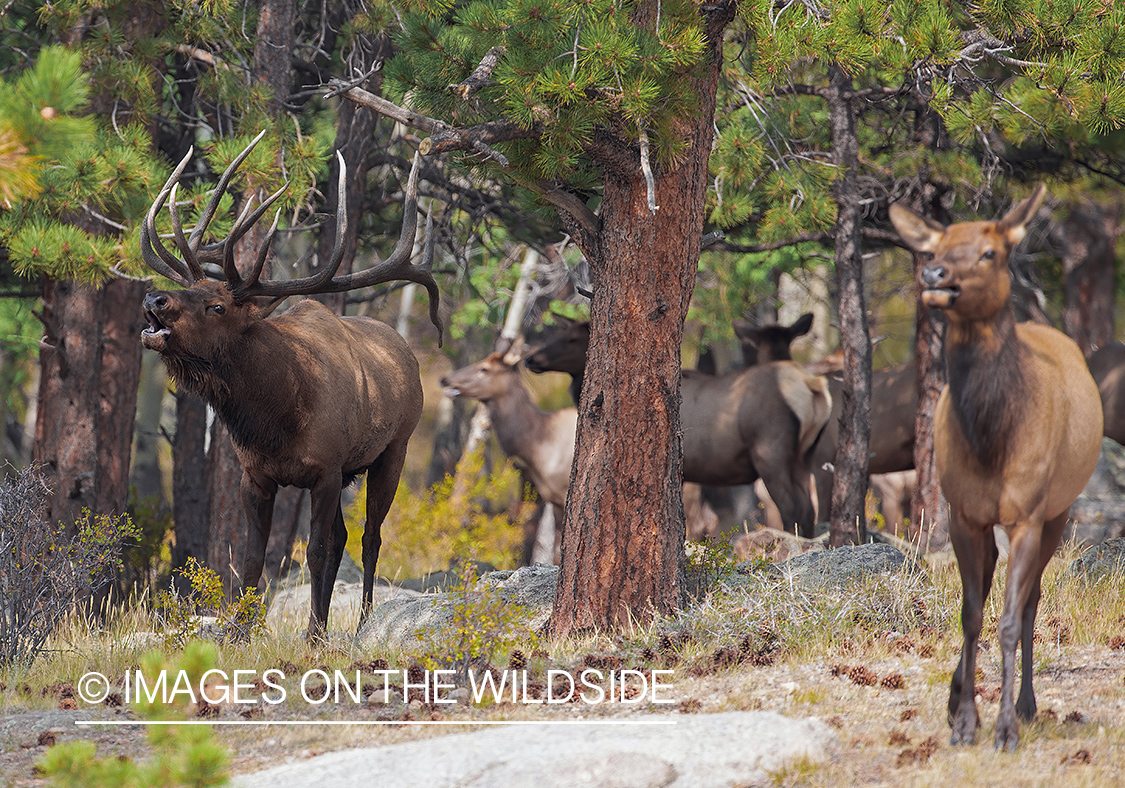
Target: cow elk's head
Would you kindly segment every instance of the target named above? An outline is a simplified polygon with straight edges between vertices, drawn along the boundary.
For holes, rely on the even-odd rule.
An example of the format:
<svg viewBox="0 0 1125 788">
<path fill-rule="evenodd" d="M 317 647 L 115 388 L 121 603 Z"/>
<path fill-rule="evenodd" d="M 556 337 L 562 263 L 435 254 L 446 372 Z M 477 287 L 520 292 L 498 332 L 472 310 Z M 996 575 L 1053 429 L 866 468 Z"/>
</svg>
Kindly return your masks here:
<svg viewBox="0 0 1125 788">
<path fill-rule="evenodd" d="M 496 352 L 492 353 L 481 361 L 454 371 L 439 380 L 445 395 L 451 398 L 466 397 L 486 402 L 502 396 L 519 382 L 519 365 L 522 342 L 518 340 L 506 353 Z"/>
<path fill-rule="evenodd" d="M 346 167 L 339 153 L 339 204 L 337 210 L 337 238 L 330 261 L 314 275 L 291 280 L 265 280 L 261 278 L 278 223 L 279 210 L 247 276 L 235 266 L 234 247 L 283 193 L 285 185 L 255 208 L 249 200 L 226 239 L 203 247 L 201 241 L 236 170 L 264 135 L 262 131 L 226 169 L 190 236 L 186 236 L 180 222 L 176 200 L 178 181 L 193 153 L 189 149 L 147 213 L 141 233 L 142 256 L 149 268 L 183 286 L 183 290 L 151 292 L 145 297 L 144 308 L 148 326 L 142 331 L 142 344 L 167 358 L 208 358 L 224 352 L 235 339 L 270 313 L 275 306 L 288 296 L 338 292 L 399 280 L 415 282 L 428 288 L 431 318 L 441 337 L 442 325 L 438 315 L 439 293 L 429 268 L 432 249 L 428 222 L 426 252 L 422 265 L 410 265 L 417 225 L 417 187 L 420 156 L 415 155 L 405 194 L 403 228 L 392 255 L 371 268 L 357 273 L 335 275 L 343 258 L 347 228 L 347 211 L 344 199 Z M 156 229 L 156 214 L 168 203 L 178 257 L 167 249 Z M 209 279 L 204 264 L 221 265 L 222 281 Z"/>
<path fill-rule="evenodd" d="M 999 220 L 990 222 L 967 222 L 948 226 L 921 216 L 898 204 L 890 206 L 890 218 L 897 231 L 914 251 L 933 254 L 933 259 L 922 268 L 919 274 L 923 302 L 930 308 L 942 309 L 954 320 L 973 321 L 990 319 L 1004 308 L 1010 295 L 1010 280 L 1007 269 L 1009 255 L 1024 237 L 1027 224 L 1038 209 L 1047 188 L 1040 183 L 1029 197 L 1016 205 Z"/>
</svg>

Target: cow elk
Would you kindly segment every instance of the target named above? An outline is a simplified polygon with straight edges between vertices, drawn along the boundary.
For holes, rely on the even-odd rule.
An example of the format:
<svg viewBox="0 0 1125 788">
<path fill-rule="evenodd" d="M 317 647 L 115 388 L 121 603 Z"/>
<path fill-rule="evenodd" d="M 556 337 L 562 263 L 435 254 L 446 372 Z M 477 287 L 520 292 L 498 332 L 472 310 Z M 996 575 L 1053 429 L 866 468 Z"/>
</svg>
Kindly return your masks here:
<svg viewBox="0 0 1125 788">
<path fill-rule="evenodd" d="M 901 236 L 914 251 L 934 256 L 919 272 L 923 303 L 947 315 L 946 357 L 949 383 L 941 393 L 935 416 L 935 458 L 940 481 L 951 508 L 950 535 L 961 576 L 963 644 L 960 660 L 952 677 L 948 708 L 953 744 L 973 744 L 980 721 L 974 697 L 977 646 L 998 553 L 992 530 L 997 523 L 1009 534 L 1010 550 L 1002 614 L 997 628 L 1002 651 L 1001 699 L 994 740 L 997 749 L 1017 747 L 1020 721 L 1035 718 L 1033 639 L 1043 571 L 1059 543 L 1070 507 L 1090 477 L 1099 455 L 1102 420 L 1098 391 L 1076 344 L 1057 330 L 1037 324 L 1016 324 L 1010 301 L 1009 254 L 1022 238 L 1046 191 L 1042 184 L 998 221 L 944 225 L 892 204 L 889 216 Z M 1022 675 L 1018 700 L 1013 702 L 1016 644 L 1022 647 Z"/>
<path fill-rule="evenodd" d="M 239 491 L 250 528 L 241 557 L 241 588 L 257 587 L 262 573 L 276 490 L 285 484 L 311 489 L 312 517 L 307 557 L 312 586 L 308 638 L 319 638 L 326 628 L 333 587 L 347 538 L 340 503 L 341 490 L 358 475 L 367 472 L 367 513 L 362 543 L 364 616 L 370 609 L 382 524 L 394 497 L 409 439 L 421 415 L 423 398 L 417 361 L 406 343 L 389 326 L 366 317 L 339 317 L 313 299 L 303 300 L 283 315 L 266 318 L 279 301 L 292 295 L 343 291 L 401 279 L 423 284 L 429 291 L 432 321 L 441 333 L 436 311 L 439 293 L 428 268 L 409 263 L 417 222 L 417 156 L 407 185 L 402 232 L 392 256 L 366 271 L 337 276 L 346 230 L 346 209 L 342 196 L 337 212 L 337 241 L 331 260 L 314 276 L 286 281 L 261 279 L 277 220 L 257 255 L 255 266 L 245 277 L 235 266 L 234 246 L 283 192 L 284 187 L 252 211 L 248 203 L 225 241 L 201 248 L 200 243 L 234 172 L 263 135 L 259 135 L 227 168 L 190 236 L 186 239 L 177 214 L 176 183 L 193 153 L 186 154 L 149 210 L 142 228 L 142 254 L 149 268 L 183 286 L 182 290 L 150 292 L 143 303 L 148 325 L 142 333 L 142 345 L 159 353 L 177 386 L 204 397 L 227 427 L 243 470 Z M 156 229 L 156 215 L 168 200 L 178 258 L 165 247 Z M 208 280 L 202 263 L 221 261 L 225 282 Z M 345 166 L 340 158 L 340 195 L 344 195 Z"/>
<path fill-rule="evenodd" d="M 832 401 L 824 378 L 811 375 L 792 362 L 780 361 L 757 365 L 745 370 L 713 376 L 685 369 L 681 382 L 681 424 L 683 432 L 683 481 L 713 486 L 749 485 L 761 477 L 777 505 L 786 528 L 793 529 L 808 538 L 813 535 L 815 513 L 808 490 L 812 451 L 829 417 Z M 528 357 L 525 363 L 533 372 L 564 371 L 580 381 L 585 368 L 585 353 L 589 336 L 588 324 L 571 324 Z"/>
</svg>

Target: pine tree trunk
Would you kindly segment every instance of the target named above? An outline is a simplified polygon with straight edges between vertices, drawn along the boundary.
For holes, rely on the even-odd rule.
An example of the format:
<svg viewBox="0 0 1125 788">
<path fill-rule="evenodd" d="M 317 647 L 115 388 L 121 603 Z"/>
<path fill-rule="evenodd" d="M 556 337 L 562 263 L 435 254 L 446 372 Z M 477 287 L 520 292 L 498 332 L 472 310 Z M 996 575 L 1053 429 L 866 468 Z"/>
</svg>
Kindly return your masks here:
<svg viewBox="0 0 1125 788">
<path fill-rule="evenodd" d="M 141 360 L 139 337 L 143 324 L 141 302 L 146 288 L 144 282 L 114 280 L 97 289 L 68 282 L 47 280 L 44 287 L 43 310 L 47 346 L 40 355 L 40 381 L 34 462 L 41 464 L 52 490 L 47 517 L 64 523 L 71 535 L 84 509 L 95 514 L 117 515 L 125 512 L 128 502 L 128 475 Z"/>
<path fill-rule="evenodd" d="M 176 396 L 176 430 L 173 442 L 173 513 L 175 541 L 172 551 L 172 564 L 174 569 L 185 566 L 188 558 L 194 558 L 202 564 L 209 565 L 209 496 L 205 447 L 207 431 L 207 405 L 198 395 L 180 391 Z"/>
<path fill-rule="evenodd" d="M 916 303 L 916 333 L 915 348 L 917 368 L 918 405 L 915 420 L 914 461 L 917 478 L 912 497 L 908 539 L 922 550 L 939 550 L 949 543 L 949 511 L 937 474 L 934 450 L 934 425 L 937 400 L 946 381 L 944 351 L 945 319 L 935 314 L 922 303 L 918 272 L 925 262 L 919 255 L 914 255 Z"/>
<path fill-rule="evenodd" d="M 599 238 L 581 240 L 592 274 L 591 337 L 580 403 L 576 455 L 564 520 L 560 576 L 549 628 L 552 638 L 591 628 L 612 629 L 648 620 L 654 612 L 669 612 L 681 604 L 683 592 L 684 528 L 680 423 L 680 350 L 684 322 L 698 264 L 722 31 L 734 12 L 730 5 L 724 18 L 712 17 L 707 32 L 711 48 L 695 82 L 700 109 L 686 135 L 690 145 L 677 169 L 655 173 L 655 215 L 648 208 L 646 184 L 637 155 L 616 139 L 605 144 L 623 151 L 615 166 L 607 156 L 599 159 L 606 169 Z M 637 5 L 636 23 L 653 25 L 657 3 L 643 2 Z"/>
<path fill-rule="evenodd" d="M 135 489 L 138 500 L 150 499 L 158 508 L 166 508 L 163 483 L 159 459 L 159 447 L 161 439 L 160 426 L 164 397 L 167 391 L 167 375 L 158 353 L 142 353 L 142 361 L 134 439 L 134 460 L 130 483 Z"/>
<path fill-rule="evenodd" d="M 239 491 L 242 469 L 235 453 L 226 427 L 216 420 L 213 425 L 209 452 L 208 477 L 210 522 L 209 537 L 209 565 L 220 574 L 228 591 L 240 583 L 233 570 L 241 566 L 241 558 L 249 526 L 242 508 Z M 282 122 L 286 113 L 284 103 L 288 98 L 291 83 L 290 68 L 293 46 L 295 3 L 291 0 L 266 0 L 260 4 L 252 77 L 253 82 L 264 85 L 271 95 L 268 111 L 278 122 Z M 257 252 L 264 240 L 266 229 L 259 223 L 236 246 L 235 263 L 239 271 L 247 276 L 255 263 Z M 298 495 L 295 491 L 279 491 L 278 497 Z M 269 277 L 269 267 L 262 275 Z"/>
<path fill-rule="evenodd" d="M 1066 334 L 1076 341 L 1085 355 L 1114 340 L 1115 280 L 1115 254 L 1116 238 L 1121 232 L 1121 204 L 1106 206 L 1089 199 L 1071 207 L 1065 226 L 1065 241 L 1062 261 L 1065 285 L 1065 301 L 1063 315 L 1063 328 Z"/>
<path fill-rule="evenodd" d="M 863 284 L 858 149 L 854 100 L 846 95 L 853 90 L 851 79 L 837 64 L 829 66 L 829 87 L 826 93 L 833 139 L 833 161 L 843 174 L 834 187 L 837 215 L 834 233 L 836 273 L 841 344 L 844 355 L 842 402 L 831 506 L 830 545 L 858 544 L 866 541 L 865 497 L 867 482 L 870 420 L 871 348 L 867 325 Z"/>
</svg>

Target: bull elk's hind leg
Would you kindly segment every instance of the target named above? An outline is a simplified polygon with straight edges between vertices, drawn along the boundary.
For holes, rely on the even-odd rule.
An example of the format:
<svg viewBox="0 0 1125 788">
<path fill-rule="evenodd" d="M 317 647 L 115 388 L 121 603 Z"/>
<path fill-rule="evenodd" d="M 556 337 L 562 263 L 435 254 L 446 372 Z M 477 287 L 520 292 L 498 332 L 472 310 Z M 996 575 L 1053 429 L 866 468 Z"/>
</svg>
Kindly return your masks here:
<svg viewBox="0 0 1125 788">
<path fill-rule="evenodd" d="M 343 523 L 340 514 L 340 497 L 342 486 L 342 472 L 326 472 L 311 489 L 311 505 L 310 538 L 307 550 L 307 563 L 309 568 L 312 600 L 307 639 L 311 641 L 321 638 L 325 632 L 333 587 L 340 560 L 336 553 L 342 552 L 344 540 L 337 537 Z"/>
<path fill-rule="evenodd" d="M 976 653 L 983 621 L 983 611 L 990 589 L 997 557 L 997 549 L 991 528 L 966 523 L 954 510 L 951 514 L 950 533 L 963 588 L 962 614 L 963 644 L 961 657 L 952 677 L 949 701 L 949 720 L 952 730 L 951 745 L 974 743 L 980 722 L 975 700 Z"/>
<path fill-rule="evenodd" d="M 406 456 L 408 433 L 405 437 L 389 445 L 375 462 L 367 470 L 366 520 L 362 543 L 362 557 L 364 577 L 361 622 L 366 619 L 372 606 L 373 590 L 376 567 L 381 546 L 381 526 L 388 513 L 394 498 Z"/>
<path fill-rule="evenodd" d="M 1019 725 L 1017 714 L 1024 719 L 1033 719 L 1036 707 L 1032 685 L 1034 667 L 1032 649 L 1034 622 L 1041 591 L 1042 572 L 1059 542 L 1067 515 L 1066 511 L 1041 526 L 1034 518 L 1013 528 L 1003 612 L 998 626 L 1002 655 L 1003 672 L 1000 705 L 994 743 L 997 749 L 1015 750 L 1019 739 Z M 1017 645 L 1021 645 L 1022 667 L 1021 687 L 1018 708 L 1013 700 L 1014 690 L 1015 652 Z"/>
</svg>

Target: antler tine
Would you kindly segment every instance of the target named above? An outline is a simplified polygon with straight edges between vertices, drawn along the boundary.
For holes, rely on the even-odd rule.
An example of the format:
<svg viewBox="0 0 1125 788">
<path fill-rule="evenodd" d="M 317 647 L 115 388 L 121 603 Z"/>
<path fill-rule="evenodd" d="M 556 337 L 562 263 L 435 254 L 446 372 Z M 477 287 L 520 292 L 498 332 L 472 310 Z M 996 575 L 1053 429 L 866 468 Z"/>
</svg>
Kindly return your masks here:
<svg viewBox="0 0 1125 788">
<path fill-rule="evenodd" d="M 241 285 L 242 279 L 234 259 L 234 252 L 237 241 L 245 231 L 243 227 L 249 228 L 250 224 L 245 223 L 253 208 L 253 199 L 248 199 L 241 213 L 235 222 L 230 234 L 222 243 L 222 250 L 223 254 L 222 265 L 228 287 L 235 288 Z"/>
<path fill-rule="evenodd" d="M 265 135 L 267 130 L 263 129 L 231 163 L 224 172 L 211 197 L 206 205 L 198 223 L 187 241 L 193 254 L 198 250 L 200 242 L 216 211 L 219 203 L 234 173 Z"/>
<path fill-rule="evenodd" d="M 206 277 L 194 252 L 184 237 L 182 226 L 180 221 L 176 199 L 178 183 L 173 185 L 169 199 L 169 211 L 172 222 L 174 235 L 178 249 L 180 250 L 192 279 L 197 281 Z"/>
<path fill-rule="evenodd" d="M 361 272 L 335 276 L 343 255 L 342 237 L 347 227 L 344 182 L 347 168 L 340 156 L 340 203 L 337 208 L 338 236 L 336 247 L 328 265 L 315 275 L 287 281 L 254 281 L 243 284 L 235 290 L 235 296 L 239 301 L 258 296 L 283 297 L 316 293 L 340 292 L 398 280 L 415 282 L 426 287 L 430 302 L 430 319 L 439 332 L 439 345 L 442 337 L 443 326 L 438 312 L 440 293 L 426 262 L 418 266 L 411 265 L 409 261 L 413 249 L 418 220 L 417 193 L 421 156 L 415 153 L 404 199 L 402 228 L 393 253 L 386 259 L 372 268 Z M 432 246 L 429 239 L 432 223 L 427 223 L 427 244 L 432 255 Z"/>
<path fill-rule="evenodd" d="M 143 259 L 152 270 L 186 287 L 190 287 L 194 283 L 194 279 L 187 266 L 168 251 L 161 240 L 156 229 L 155 218 L 177 183 L 193 153 L 193 148 L 189 148 L 188 152 L 181 160 L 159 193 L 146 215 L 142 228 L 141 247 Z"/>
<path fill-rule="evenodd" d="M 254 266 L 249 277 L 248 282 L 252 284 L 258 281 L 262 273 L 267 257 L 278 227 L 281 211 L 281 209 L 278 209 L 269 231 L 260 249 Z"/>
</svg>

